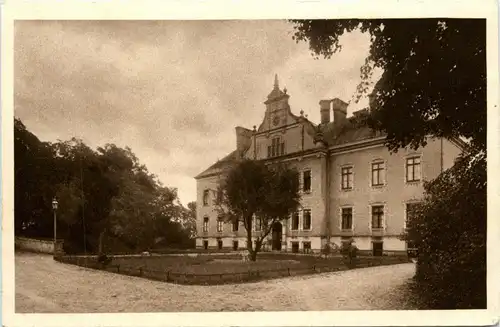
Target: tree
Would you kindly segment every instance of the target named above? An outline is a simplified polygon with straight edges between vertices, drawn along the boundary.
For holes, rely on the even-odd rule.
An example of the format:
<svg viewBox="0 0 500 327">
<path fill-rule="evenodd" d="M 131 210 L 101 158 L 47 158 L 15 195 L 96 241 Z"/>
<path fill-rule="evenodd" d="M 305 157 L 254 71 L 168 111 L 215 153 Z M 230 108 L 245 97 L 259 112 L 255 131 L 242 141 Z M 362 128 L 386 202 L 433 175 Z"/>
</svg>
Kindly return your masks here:
<svg viewBox="0 0 500 327">
<path fill-rule="evenodd" d="M 453 167 L 425 186 L 425 199 L 407 237 L 418 244 L 417 280 L 431 308 L 479 308 L 485 306 L 486 288 L 486 212 L 485 208 L 486 190 L 486 19 L 442 19 L 406 20 L 393 19 L 373 20 L 294 20 L 295 30 L 294 38 L 298 41 L 307 41 L 315 55 L 329 57 L 340 49 L 339 36 L 357 29 L 371 34 L 370 52 L 361 71 L 361 82 L 358 87 L 358 98 L 367 92 L 374 69 L 382 69 L 381 79 L 374 85 L 369 111 L 359 122 L 387 133 L 387 147 L 394 152 L 401 148 L 410 147 L 415 149 L 426 144 L 428 137 L 441 137 L 451 139 L 463 138 L 468 140 L 468 146 Z"/>
<path fill-rule="evenodd" d="M 217 190 L 216 207 L 220 217 L 226 222 L 238 223 L 242 222 L 247 234 L 247 248 L 250 260 L 255 261 L 258 253 L 261 249 L 263 241 L 270 232 L 275 222 L 286 220 L 292 212 L 296 211 L 300 204 L 300 196 L 298 190 L 298 179 L 296 171 L 281 165 L 271 167 L 260 161 L 242 160 L 232 168 L 221 182 Z M 255 223 L 260 226 L 261 232 L 256 232 L 254 248 L 252 227 Z"/>
<path fill-rule="evenodd" d="M 345 20 L 292 20 L 295 30 L 294 39 L 298 41 L 308 41 L 310 48 L 316 56 L 330 57 L 342 48 L 338 41 L 341 35 L 358 29 L 371 34 L 371 47 L 365 63 L 361 68 L 361 81 L 358 87 L 358 98 L 369 90 L 370 80 L 375 68 L 383 71 L 381 78 L 374 87 L 372 94 L 371 112 L 367 121 L 373 128 L 387 132 L 387 145 L 392 151 L 409 146 L 416 148 L 426 144 L 427 137 L 463 137 L 470 140 L 472 145 L 482 151 L 486 151 L 486 19 L 381 19 L 369 20 L 347 19 Z"/>
<path fill-rule="evenodd" d="M 416 277 L 420 285 L 419 290 L 429 307 L 437 309 L 486 309 L 486 222 L 484 218 L 486 214 L 486 163 L 482 156 L 465 153 L 457 161 L 453 167 L 440 175 L 437 179 L 425 184 L 426 191 L 424 201 L 417 208 L 408 225 L 409 229 L 407 237 L 415 243 L 418 249 L 418 260 Z"/>
<path fill-rule="evenodd" d="M 53 229 L 53 224 L 51 203 L 55 188 L 56 174 L 52 169 L 54 157 L 49 143 L 41 142 L 35 135 L 28 131 L 26 127 L 21 120 L 14 118 L 14 170 L 15 192 L 14 196 L 15 208 L 15 231 L 16 235 L 23 235 L 41 237 L 52 237 Z"/>
</svg>

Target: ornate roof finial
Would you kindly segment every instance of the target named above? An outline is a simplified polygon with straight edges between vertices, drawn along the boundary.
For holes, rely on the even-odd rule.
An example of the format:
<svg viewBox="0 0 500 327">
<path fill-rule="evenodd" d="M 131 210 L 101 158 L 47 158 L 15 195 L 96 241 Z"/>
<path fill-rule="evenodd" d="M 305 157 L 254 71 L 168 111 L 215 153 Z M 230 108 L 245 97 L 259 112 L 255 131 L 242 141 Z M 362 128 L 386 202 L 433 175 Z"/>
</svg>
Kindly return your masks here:
<svg viewBox="0 0 500 327">
<path fill-rule="evenodd" d="M 279 89 L 278 76 L 276 73 L 275 75 L 274 88 L 277 89 Z"/>
<path fill-rule="evenodd" d="M 304 112 L 302 109 L 300 112 L 301 118 L 304 114 Z"/>
</svg>

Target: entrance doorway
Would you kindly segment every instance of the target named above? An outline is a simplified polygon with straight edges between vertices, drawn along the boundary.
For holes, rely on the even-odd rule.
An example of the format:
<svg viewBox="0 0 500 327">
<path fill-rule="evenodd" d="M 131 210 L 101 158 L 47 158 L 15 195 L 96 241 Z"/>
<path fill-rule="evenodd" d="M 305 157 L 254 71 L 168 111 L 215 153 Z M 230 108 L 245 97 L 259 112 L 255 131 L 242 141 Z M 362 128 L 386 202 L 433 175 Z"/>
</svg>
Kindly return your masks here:
<svg viewBox="0 0 500 327">
<path fill-rule="evenodd" d="M 276 222 L 273 224 L 272 231 L 272 250 L 274 250 L 281 251 L 282 247 L 282 225 L 280 222 Z"/>
<path fill-rule="evenodd" d="M 381 241 L 373 241 L 372 246 L 372 255 L 375 256 L 382 256 L 383 254 L 383 242 Z"/>
</svg>

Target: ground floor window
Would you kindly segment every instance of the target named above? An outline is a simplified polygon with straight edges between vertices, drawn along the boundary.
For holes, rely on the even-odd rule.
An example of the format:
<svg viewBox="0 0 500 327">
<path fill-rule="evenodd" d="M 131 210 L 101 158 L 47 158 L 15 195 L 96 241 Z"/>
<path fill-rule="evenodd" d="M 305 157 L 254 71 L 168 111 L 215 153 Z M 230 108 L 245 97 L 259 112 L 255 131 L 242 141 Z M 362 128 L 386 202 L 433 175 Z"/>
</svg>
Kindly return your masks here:
<svg viewBox="0 0 500 327">
<path fill-rule="evenodd" d="M 203 240 L 203 247 L 206 251 L 208 248 L 208 240 Z"/>
<path fill-rule="evenodd" d="M 222 250 L 223 245 L 223 241 L 220 239 L 217 240 L 218 246 L 219 251 L 221 248 Z"/>
<path fill-rule="evenodd" d="M 372 255 L 375 256 L 382 256 L 383 254 L 383 242 L 381 241 L 373 241 L 372 244 Z"/>
<path fill-rule="evenodd" d="M 311 251 L 311 242 L 307 241 L 309 242 L 303 242 L 303 249 L 304 253 L 310 253 Z"/>
<path fill-rule="evenodd" d="M 235 250 L 235 252 L 238 248 L 238 241 L 236 240 L 234 241 L 233 242 L 233 250 Z"/>
<path fill-rule="evenodd" d="M 299 242 L 291 242 L 292 253 L 298 253 L 299 251 Z"/>
</svg>

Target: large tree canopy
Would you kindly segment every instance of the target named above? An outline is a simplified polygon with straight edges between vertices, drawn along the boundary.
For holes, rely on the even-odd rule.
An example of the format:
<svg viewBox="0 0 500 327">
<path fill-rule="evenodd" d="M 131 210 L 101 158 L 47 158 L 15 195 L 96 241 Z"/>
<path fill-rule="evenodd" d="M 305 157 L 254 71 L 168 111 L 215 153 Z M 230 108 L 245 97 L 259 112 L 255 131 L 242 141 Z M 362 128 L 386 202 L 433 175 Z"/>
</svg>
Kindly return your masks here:
<svg viewBox="0 0 500 327">
<path fill-rule="evenodd" d="M 238 223 L 242 222 L 247 234 L 247 249 L 251 260 L 255 261 L 264 240 L 271 231 L 275 222 L 286 220 L 300 205 L 299 183 L 296 171 L 281 165 L 270 166 L 261 161 L 243 160 L 234 166 L 220 183 L 217 191 L 216 206 L 220 216 L 227 222 Z M 257 223 L 260 230 L 253 235 L 252 227 Z M 252 241 L 255 237 L 255 247 Z"/>
<path fill-rule="evenodd" d="M 486 151 L 486 21 L 482 19 L 377 19 L 371 20 L 347 19 L 345 20 L 292 20 L 295 29 L 294 40 L 307 41 L 314 55 L 328 57 L 342 49 L 338 38 L 343 34 L 357 29 L 371 34 L 371 45 L 365 64 L 361 69 L 362 82 L 358 85 L 358 97 L 369 91 L 370 79 L 375 68 L 383 70 L 381 78 L 375 86 L 372 94 L 371 111 L 368 122 L 373 128 L 387 132 L 388 147 L 396 152 L 398 148 L 409 146 L 416 148 L 425 144 L 428 136 L 448 137 L 462 137 L 471 141 L 472 147 Z"/>
<path fill-rule="evenodd" d="M 105 251 L 109 252 L 138 251 L 149 248 L 160 242 L 162 246 L 188 247 L 192 245 L 193 224 L 190 210 L 179 204 L 176 189 L 163 186 L 158 180 L 139 160 L 129 147 L 121 148 L 113 144 L 107 144 L 94 150 L 80 140 L 73 138 L 67 141 L 58 141 L 54 143 L 42 142 L 33 134 L 29 132 L 19 119 L 15 119 L 15 215 L 16 235 L 24 235 L 38 237 L 53 237 L 53 218 L 51 205 L 52 199 L 55 195 L 60 203 L 57 213 L 57 237 L 64 240 L 65 250 L 70 253 Z"/>
</svg>

